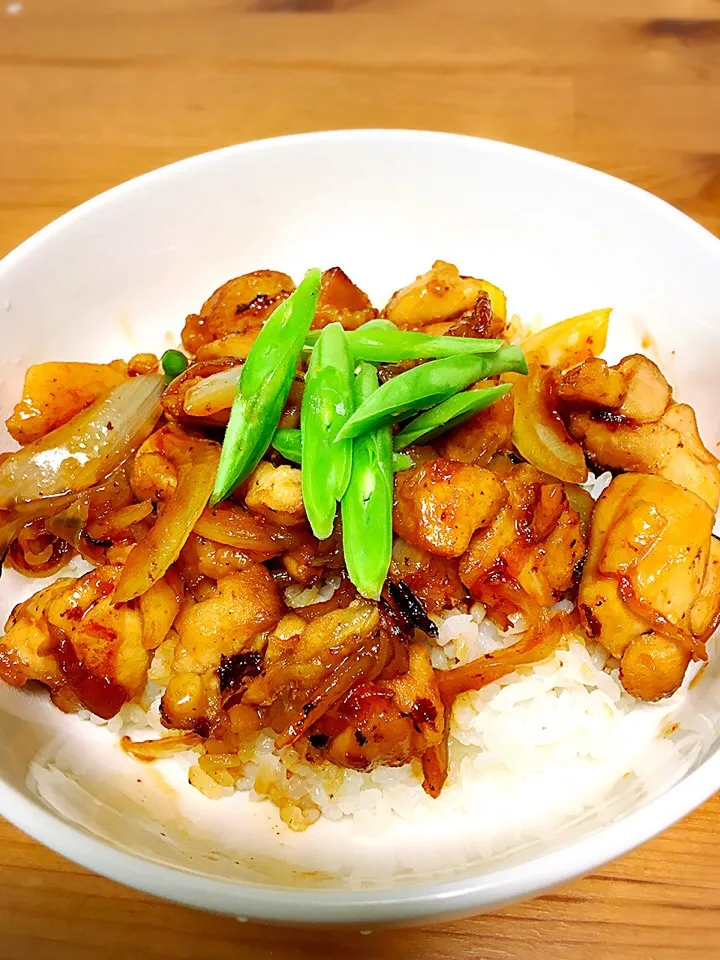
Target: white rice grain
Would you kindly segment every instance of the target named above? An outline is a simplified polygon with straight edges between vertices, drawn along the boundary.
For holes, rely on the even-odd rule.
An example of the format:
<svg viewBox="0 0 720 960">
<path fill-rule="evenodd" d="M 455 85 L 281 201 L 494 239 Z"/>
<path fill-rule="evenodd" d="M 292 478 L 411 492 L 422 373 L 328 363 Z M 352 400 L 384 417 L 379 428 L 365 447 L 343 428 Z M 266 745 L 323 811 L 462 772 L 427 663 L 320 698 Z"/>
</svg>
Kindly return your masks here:
<svg viewBox="0 0 720 960">
<path fill-rule="evenodd" d="M 603 649 L 572 632 L 547 660 L 527 665 L 479 690 L 458 696 L 450 720 L 448 781 L 439 799 L 433 800 L 422 791 L 422 773 L 417 762 L 398 768 L 382 767 L 367 773 L 302 761 L 292 748 L 274 751 L 272 736 L 264 732 L 242 748 L 243 775 L 234 786 L 254 803 L 281 802 L 280 818 L 293 829 L 303 829 L 320 816 L 332 821 L 350 818 L 370 834 L 378 818 L 421 824 L 426 818 L 471 816 L 481 805 L 485 818 L 518 816 L 519 832 L 532 836 L 531 824 L 521 819 L 527 804 L 527 791 L 542 791 L 546 811 L 556 803 L 559 819 L 583 814 L 582 790 L 575 789 L 579 777 L 589 797 L 593 786 L 618 781 L 636 766 L 638 775 L 650 777 L 646 763 L 631 753 L 629 729 L 638 708 L 619 683 L 617 664 Z M 429 642 L 432 664 L 439 670 L 466 663 L 515 643 L 525 624 L 517 617 L 508 631 L 501 632 L 488 620 L 483 604 L 475 604 L 467 611 L 452 610 L 433 618 L 438 626 L 438 642 Z M 156 656 L 146 690 L 136 703 L 126 705 L 107 727 L 118 736 L 126 734 L 138 739 L 168 735 L 160 720 L 160 702 L 168 670 Z M 289 606 L 296 607 L 329 599 L 340 582 L 338 578 L 310 588 L 290 587 L 285 593 Z M 187 775 L 196 768 L 198 752 L 186 751 L 171 758 Z M 486 836 L 478 849 L 482 856 L 494 855 L 493 839 Z M 205 795 L 227 796 L 229 789 L 209 787 Z M 94 723 L 106 723 L 84 711 L 79 715 Z M 669 757 L 676 748 L 668 739 L 665 748 Z M 563 601 L 556 608 L 569 611 L 573 605 Z M 565 789 L 571 777 L 574 790 Z"/>
</svg>

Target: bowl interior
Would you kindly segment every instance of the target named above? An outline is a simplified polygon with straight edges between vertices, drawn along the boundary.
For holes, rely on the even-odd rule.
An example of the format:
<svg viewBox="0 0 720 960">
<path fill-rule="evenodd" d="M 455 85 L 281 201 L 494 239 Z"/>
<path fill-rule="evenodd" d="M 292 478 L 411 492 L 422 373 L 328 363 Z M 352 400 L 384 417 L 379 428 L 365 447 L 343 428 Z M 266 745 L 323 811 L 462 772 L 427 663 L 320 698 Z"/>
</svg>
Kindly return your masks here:
<svg viewBox="0 0 720 960">
<path fill-rule="evenodd" d="M 609 357 L 638 348 L 660 361 L 679 398 L 695 405 L 706 444 L 715 451 L 720 445 L 716 382 L 720 350 L 720 242 L 663 203 L 608 177 L 522 149 L 454 136 L 363 131 L 266 141 L 205 155 L 140 178 L 85 205 L 33 238 L 0 264 L 0 316 L 4 339 L 0 373 L 0 409 L 6 417 L 19 393 L 27 363 L 53 359 L 104 360 L 177 344 L 184 319 L 226 278 L 266 266 L 300 276 L 309 265 L 340 265 L 380 306 L 394 290 L 441 258 L 456 263 L 462 272 L 485 277 L 507 290 L 510 310 L 529 322 L 548 323 L 601 305 L 614 307 Z M 649 775 L 593 785 L 545 829 L 508 835 L 494 845 L 474 846 L 466 824 L 423 824 L 374 831 L 344 822 L 320 824 L 304 834 L 290 834 L 278 825 L 274 808 L 238 797 L 214 803 L 187 788 L 177 771 L 139 765 L 123 756 L 108 731 L 50 709 L 43 695 L 0 688 L 2 813 L 33 831 L 33 811 L 45 810 L 76 827 L 77 858 L 104 870 L 98 847 L 82 847 L 91 836 L 152 863 L 180 868 L 190 877 L 244 882 L 259 889 L 297 887 L 395 892 L 432 880 L 463 882 L 483 875 L 485 892 L 472 905 L 492 902 L 492 877 L 616 826 L 640 808 L 663 803 L 670 788 L 694 769 L 712 770 L 698 789 L 704 797 L 720 785 L 717 730 L 720 711 L 720 665 L 713 661 L 678 703 L 672 750 L 659 751 Z M 0 615 L 37 587 L 8 573 L 0 586 Z M 632 843 L 633 836 L 616 832 L 606 848 L 609 857 Z M 592 866 L 579 855 L 565 860 L 564 875 Z M 243 887 L 229 897 L 243 913 Z"/>
</svg>

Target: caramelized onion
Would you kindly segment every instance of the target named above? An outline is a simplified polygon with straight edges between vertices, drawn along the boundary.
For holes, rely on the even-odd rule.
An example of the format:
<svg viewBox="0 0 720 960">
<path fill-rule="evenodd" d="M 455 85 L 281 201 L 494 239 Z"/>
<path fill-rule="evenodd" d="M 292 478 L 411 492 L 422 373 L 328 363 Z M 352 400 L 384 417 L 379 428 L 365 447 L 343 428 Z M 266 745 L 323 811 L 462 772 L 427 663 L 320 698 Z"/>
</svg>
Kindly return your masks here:
<svg viewBox="0 0 720 960">
<path fill-rule="evenodd" d="M 423 788 L 428 795 L 435 799 L 440 795 L 448 775 L 449 761 L 449 751 L 448 746 L 450 726 L 450 719 L 446 717 L 443 739 L 439 743 L 427 749 L 420 759 L 423 772 Z"/>
<path fill-rule="evenodd" d="M 149 534 L 131 551 L 123 568 L 116 592 L 117 602 L 126 602 L 143 594 L 166 573 L 168 569 L 177 559 L 192 530 L 207 504 L 214 485 L 220 453 L 219 445 L 209 441 L 193 440 L 187 446 L 187 460 L 179 465 L 177 485 L 173 494 L 163 507 L 157 520 Z"/>
<path fill-rule="evenodd" d="M 196 417 L 204 417 L 231 408 L 237 390 L 237 386 L 243 367 L 238 365 L 211 375 L 190 387 L 185 395 L 183 407 L 186 414 Z"/>
<path fill-rule="evenodd" d="M 149 762 L 169 756 L 175 753 L 189 750 L 201 743 L 201 737 L 191 732 L 187 732 L 176 736 L 169 736 L 158 739 L 141 741 L 134 741 L 128 736 L 121 737 L 121 748 L 131 756 L 140 761 Z"/>
<path fill-rule="evenodd" d="M 444 703 L 450 705 L 459 694 L 472 690 L 478 690 L 516 670 L 517 666 L 542 661 L 553 653 L 562 637 L 564 621 L 562 615 L 548 616 L 544 611 L 537 627 L 528 631 L 514 644 L 506 648 L 455 668 L 436 672 L 440 692 Z"/>
<path fill-rule="evenodd" d="M 513 442 L 519 453 L 535 467 L 552 476 L 568 483 L 580 484 L 586 481 L 588 472 L 584 454 L 579 444 L 570 437 L 564 424 L 554 408 L 553 371 L 543 367 L 532 367 L 527 378 L 514 380 L 514 397 Z"/>
<path fill-rule="evenodd" d="M 55 536 L 69 543 L 81 553 L 84 546 L 84 538 L 89 516 L 89 504 L 87 496 L 81 496 L 75 500 L 65 509 L 46 520 L 46 529 Z"/>
<path fill-rule="evenodd" d="M 543 329 L 526 340 L 522 345 L 531 372 L 525 378 L 512 373 L 504 375 L 503 379 L 514 384 L 513 442 L 521 455 L 535 467 L 550 475 L 568 483 L 583 483 L 587 477 L 587 467 L 582 449 L 569 435 L 556 409 L 554 385 L 554 375 L 601 353 L 605 346 L 610 314 L 610 309 L 601 309 L 571 318 Z"/>
<path fill-rule="evenodd" d="M 16 510 L 24 515 L 38 515 L 38 503 L 85 491 L 112 472 L 151 432 L 161 412 L 160 399 L 164 385 L 163 377 L 157 375 L 129 379 L 120 384 L 104 397 L 43 438 L 10 455 L 0 466 L 0 510 Z"/>
<path fill-rule="evenodd" d="M 195 525 L 194 532 L 202 537 L 227 546 L 274 555 L 298 548 L 307 541 L 309 534 L 304 530 L 297 527 L 281 528 L 251 513 L 238 505 L 230 504 L 222 504 L 204 511 Z"/>
</svg>

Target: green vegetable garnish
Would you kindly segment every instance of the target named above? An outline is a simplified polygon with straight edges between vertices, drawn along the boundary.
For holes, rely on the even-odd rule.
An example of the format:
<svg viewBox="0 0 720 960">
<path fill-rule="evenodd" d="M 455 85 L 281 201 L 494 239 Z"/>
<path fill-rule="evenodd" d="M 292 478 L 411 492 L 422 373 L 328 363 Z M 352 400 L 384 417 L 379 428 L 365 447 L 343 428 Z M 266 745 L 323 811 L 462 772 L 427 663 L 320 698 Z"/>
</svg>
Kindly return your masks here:
<svg viewBox="0 0 720 960">
<path fill-rule="evenodd" d="M 225 436 L 214 490 L 209 503 L 214 506 L 230 494 L 255 468 L 270 444 L 287 400 L 302 349 L 313 319 L 320 290 L 321 271 L 315 268 L 308 271 L 296 290 L 276 308 L 258 334 L 243 367 Z"/>
<path fill-rule="evenodd" d="M 336 435 L 353 411 L 353 371 L 354 363 L 345 332 L 340 323 L 331 323 L 323 329 L 312 352 L 306 376 L 301 409 L 301 442 L 303 454 L 302 487 L 303 501 L 309 522 L 315 536 L 322 541 L 332 534 L 337 505 L 347 488 L 350 478 L 352 455 L 352 442 L 348 440 L 335 443 Z"/>
<path fill-rule="evenodd" d="M 527 374 L 527 365 L 521 349 L 516 346 L 507 346 L 488 356 L 460 356 L 431 361 L 413 368 L 391 379 L 370 395 L 357 409 L 337 435 L 336 442 L 359 435 L 382 425 L 405 419 L 413 414 L 442 402 L 476 382 L 494 375 L 510 371 Z"/>
<path fill-rule="evenodd" d="M 353 440 L 352 467 L 350 481 L 341 503 L 344 557 L 349 577 L 363 597 L 378 600 L 390 567 L 392 548 L 392 526 L 393 480 L 391 429 L 389 425 L 380 425 Z M 356 405 L 361 405 L 379 392 L 377 373 L 374 367 L 366 363 L 360 363 L 356 374 L 354 388 Z"/>
<path fill-rule="evenodd" d="M 398 472 L 410 468 L 414 465 L 411 457 L 402 453 L 394 452 L 392 457 L 393 471 Z"/>
<path fill-rule="evenodd" d="M 178 350 L 174 349 L 169 349 L 164 352 L 161 358 L 161 363 L 162 369 L 165 375 L 165 379 L 168 384 L 183 373 L 184 373 L 188 366 L 188 361 L 186 356 Z"/>
<path fill-rule="evenodd" d="M 409 422 L 393 439 L 394 450 L 401 450 L 405 447 L 420 441 L 426 443 L 451 428 L 471 418 L 475 413 L 484 410 L 511 390 L 511 384 L 502 384 L 485 389 L 472 390 L 459 393 L 421 414 Z"/>
<path fill-rule="evenodd" d="M 419 332 L 399 330 L 392 322 L 382 319 L 376 319 L 368 322 L 347 334 L 355 359 L 378 363 L 395 362 L 410 359 L 424 359 L 443 358 L 465 355 L 476 355 L 494 353 L 503 346 L 503 341 L 496 339 L 432 336 Z M 318 331 L 311 331 L 306 340 L 306 348 L 312 346 L 317 340 L 319 335 Z"/>
<path fill-rule="evenodd" d="M 277 431 L 274 436 L 272 442 L 273 448 L 282 455 L 285 459 L 298 464 L 302 464 L 302 452 L 301 433 L 300 429 L 285 428 Z M 393 471 L 398 472 L 413 467 L 413 461 L 411 457 L 402 453 L 393 453 Z"/>
<path fill-rule="evenodd" d="M 294 463 L 301 464 L 302 460 L 302 453 L 301 432 L 299 429 L 285 428 L 276 431 L 271 443 L 274 449 L 278 452 L 286 459 Z"/>
</svg>

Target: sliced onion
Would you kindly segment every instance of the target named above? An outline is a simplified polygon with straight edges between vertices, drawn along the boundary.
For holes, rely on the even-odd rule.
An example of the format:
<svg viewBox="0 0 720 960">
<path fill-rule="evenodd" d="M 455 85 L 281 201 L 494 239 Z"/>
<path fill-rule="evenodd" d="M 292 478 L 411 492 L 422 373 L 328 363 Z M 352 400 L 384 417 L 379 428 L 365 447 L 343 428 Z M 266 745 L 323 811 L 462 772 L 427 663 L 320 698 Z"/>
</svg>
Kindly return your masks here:
<svg viewBox="0 0 720 960">
<path fill-rule="evenodd" d="M 554 652 L 563 636 L 563 628 L 565 624 L 562 614 L 550 616 L 543 610 L 539 623 L 535 628 L 527 631 L 515 644 L 452 669 L 435 671 L 441 696 L 445 704 L 449 706 L 459 694 L 472 690 L 479 690 L 491 683 L 513 672 L 521 665 L 538 662 L 548 657 Z"/>
<path fill-rule="evenodd" d="M 164 378 L 157 374 L 129 379 L 120 384 L 104 397 L 43 438 L 10 455 L 0 466 L 0 509 L 15 510 L 23 515 L 36 513 L 37 502 L 83 492 L 111 473 L 133 450 L 149 436 L 161 413 L 160 397 L 164 388 Z"/>
<path fill-rule="evenodd" d="M 121 737 L 121 746 L 124 751 L 136 759 L 145 762 L 149 762 L 169 756 L 175 753 L 189 750 L 202 742 L 200 735 L 190 732 L 174 736 L 163 737 L 159 739 L 142 741 L 134 741 L 128 736 Z"/>
<path fill-rule="evenodd" d="M 542 367 L 531 367 L 530 374 L 522 378 L 511 374 L 514 384 L 514 410 L 512 438 L 517 451 L 536 468 L 567 483 L 576 484 L 584 483 L 587 478 L 587 466 L 582 448 L 570 437 L 564 424 L 554 408 L 553 393 L 553 371 Z"/>
<path fill-rule="evenodd" d="M 47 519 L 45 528 L 55 536 L 69 543 L 79 552 L 84 545 L 84 536 L 88 521 L 89 511 L 89 505 L 87 496 L 81 496 L 70 504 L 67 508 Z"/>
<path fill-rule="evenodd" d="M 88 528 L 88 534 L 92 540 L 114 539 L 126 533 L 129 527 L 142 521 L 153 513 L 153 506 L 150 501 L 146 500 L 141 502 L 127 505 L 109 513 L 92 522 Z"/>
<path fill-rule="evenodd" d="M 564 424 L 557 412 L 554 384 L 555 375 L 601 353 L 605 347 L 611 310 L 601 309 L 568 319 L 539 331 L 522 344 L 530 370 L 529 377 L 506 374 L 503 379 L 514 384 L 513 396 L 514 400 L 513 441 L 519 453 L 536 468 L 567 483 L 584 483 L 587 477 L 587 466 L 582 448 L 570 437 Z"/>
<path fill-rule="evenodd" d="M 267 553 L 272 556 L 301 547 L 310 538 L 307 532 L 296 527 L 278 527 L 261 517 L 255 515 L 238 505 L 230 503 L 225 503 L 204 511 L 195 526 L 195 534 L 224 545 L 250 551 Z"/>
<path fill-rule="evenodd" d="M 214 486 L 220 454 L 220 446 L 210 441 L 194 440 L 187 445 L 187 460 L 179 465 L 177 485 L 172 496 L 165 504 L 151 531 L 130 553 L 122 571 L 116 591 L 116 602 L 126 602 L 142 595 L 155 583 L 162 578 L 168 569 L 177 559 L 192 530 L 206 506 Z"/>
<path fill-rule="evenodd" d="M 239 365 L 211 375 L 189 388 L 185 396 L 183 406 L 185 413 L 195 417 L 208 416 L 231 408 L 233 403 L 243 366 Z"/>
<path fill-rule="evenodd" d="M 14 539 L 27 521 L 20 517 L 7 511 L 0 511 L 0 568 L 4 561 L 8 551 Z"/>
<path fill-rule="evenodd" d="M 443 737 L 440 743 L 428 748 L 422 756 L 421 761 L 423 773 L 423 788 L 428 795 L 435 799 L 439 796 L 447 779 L 449 766 L 449 751 L 448 747 L 450 724 L 450 719 L 446 717 Z"/>
</svg>

